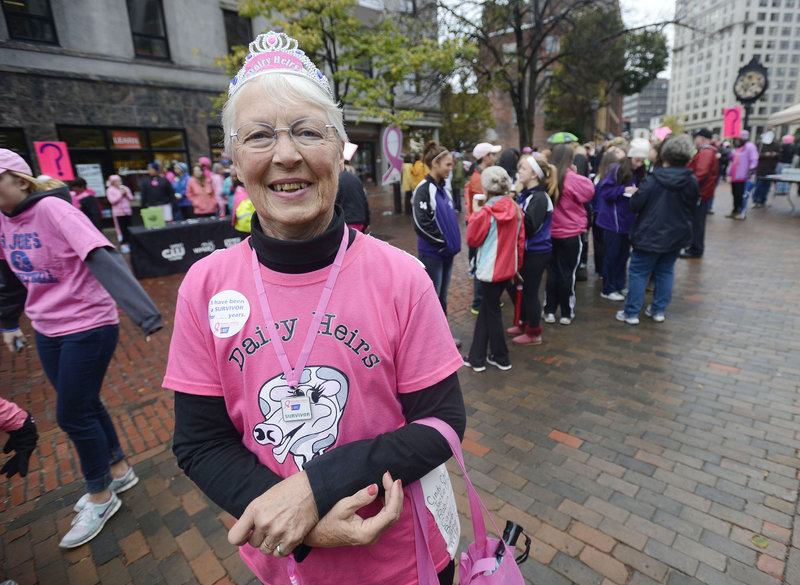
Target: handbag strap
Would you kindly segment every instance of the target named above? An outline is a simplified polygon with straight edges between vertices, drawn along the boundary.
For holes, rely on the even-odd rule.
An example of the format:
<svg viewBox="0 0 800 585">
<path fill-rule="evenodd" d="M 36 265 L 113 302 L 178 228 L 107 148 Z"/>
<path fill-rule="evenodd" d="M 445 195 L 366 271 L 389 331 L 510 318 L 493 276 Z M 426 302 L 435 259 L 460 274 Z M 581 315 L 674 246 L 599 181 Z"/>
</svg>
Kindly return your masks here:
<svg viewBox="0 0 800 585">
<path fill-rule="evenodd" d="M 411 498 L 415 531 L 417 538 L 415 538 L 415 550 L 417 558 L 417 563 L 418 579 L 420 584 L 438 585 L 439 581 L 431 555 L 429 543 L 429 531 L 424 494 L 420 481 L 412 482 L 409 487 L 411 494 Z M 418 538 L 420 534 L 423 538 Z"/>
<path fill-rule="evenodd" d="M 413 423 L 428 426 L 437 430 L 448 442 L 452 452 L 461 469 L 467 488 L 475 542 L 483 549 L 487 538 L 485 523 L 483 517 L 484 510 L 492 526 L 498 535 L 502 537 L 502 533 L 497 527 L 491 515 L 479 496 L 467 474 L 460 442 L 456 433 L 448 424 L 441 420 L 433 417 L 427 417 L 413 421 Z"/>
</svg>

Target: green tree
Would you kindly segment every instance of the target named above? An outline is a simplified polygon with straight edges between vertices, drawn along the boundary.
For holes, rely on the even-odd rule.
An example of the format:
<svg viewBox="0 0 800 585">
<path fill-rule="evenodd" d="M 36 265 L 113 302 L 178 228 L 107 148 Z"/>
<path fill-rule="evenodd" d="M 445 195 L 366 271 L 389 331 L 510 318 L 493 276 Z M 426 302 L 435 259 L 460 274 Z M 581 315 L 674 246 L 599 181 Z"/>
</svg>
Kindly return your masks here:
<svg viewBox="0 0 800 585">
<path fill-rule="evenodd" d="M 666 37 L 660 30 L 644 30 L 626 31 L 616 7 L 607 6 L 599 9 L 584 10 L 577 18 L 575 27 L 563 37 L 564 56 L 555 68 L 546 100 L 547 121 L 545 126 L 550 129 L 567 130 L 587 137 L 592 120 L 591 100 L 598 97 L 601 106 L 606 105 L 606 97 L 613 94 L 631 95 L 639 92 L 665 68 L 669 54 Z"/>
<path fill-rule="evenodd" d="M 682 135 L 686 130 L 683 118 L 678 116 L 669 114 L 664 117 L 663 122 L 663 126 L 667 126 L 671 129 L 673 134 L 677 136 Z"/>
<path fill-rule="evenodd" d="M 460 152 L 478 142 L 483 138 L 487 129 L 494 127 L 496 123 L 491 111 L 491 104 L 488 98 L 483 94 L 464 91 L 457 92 L 448 84 L 443 87 L 441 92 L 442 122 L 442 127 L 440 131 L 440 139 L 441 143 Z"/>
<path fill-rule="evenodd" d="M 461 0 L 457 3 L 441 0 L 440 9 L 444 15 L 444 21 L 449 33 L 477 46 L 480 54 L 469 63 L 482 89 L 496 89 L 508 95 L 516 115 L 521 147 L 531 142 L 534 128 L 534 116 L 542 104 L 548 86 L 552 69 L 577 49 L 560 42 L 563 36 L 576 28 L 579 20 L 587 10 L 597 10 L 606 5 L 599 0 L 563 0 L 556 2 L 549 0 Z M 628 31 L 604 31 L 595 41 L 590 54 L 597 55 L 605 51 L 605 43 L 614 41 Z M 641 30 L 659 30 L 668 23 L 664 22 Z"/>
<path fill-rule="evenodd" d="M 358 0 L 239 0 L 239 13 L 246 17 L 264 16 L 272 23 L 271 27 L 298 40 L 299 45 L 326 74 L 330 80 L 335 100 L 360 108 L 359 118 L 367 116 L 380 119 L 387 124 L 401 127 L 421 114 L 417 111 L 397 102 L 396 87 L 406 79 L 413 76 L 428 91 L 451 73 L 458 54 L 469 54 L 460 41 L 452 40 L 439 43 L 429 29 L 430 18 L 409 19 L 398 13 L 375 13 L 374 20 L 364 22 L 357 14 Z M 233 76 L 237 72 L 247 52 L 247 47 L 237 47 L 232 53 L 216 60 Z"/>
</svg>

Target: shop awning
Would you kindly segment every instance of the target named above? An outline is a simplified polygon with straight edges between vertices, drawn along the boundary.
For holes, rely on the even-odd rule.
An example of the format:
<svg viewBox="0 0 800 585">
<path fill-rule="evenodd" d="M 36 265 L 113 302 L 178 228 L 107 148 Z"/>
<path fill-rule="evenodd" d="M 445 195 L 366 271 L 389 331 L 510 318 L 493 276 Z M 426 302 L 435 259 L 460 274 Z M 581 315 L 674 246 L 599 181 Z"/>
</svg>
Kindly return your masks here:
<svg viewBox="0 0 800 585">
<path fill-rule="evenodd" d="M 783 110 L 775 113 L 769 116 L 767 123 L 767 127 L 774 127 L 783 125 L 800 124 L 800 103 Z"/>
</svg>

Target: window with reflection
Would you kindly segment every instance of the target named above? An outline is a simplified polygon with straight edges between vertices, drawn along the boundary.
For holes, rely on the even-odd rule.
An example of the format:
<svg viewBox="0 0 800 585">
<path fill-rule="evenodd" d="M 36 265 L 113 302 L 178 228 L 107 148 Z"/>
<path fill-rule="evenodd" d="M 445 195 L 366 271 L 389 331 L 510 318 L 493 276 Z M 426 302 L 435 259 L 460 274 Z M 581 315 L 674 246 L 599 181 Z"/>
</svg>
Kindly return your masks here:
<svg viewBox="0 0 800 585">
<path fill-rule="evenodd" d="M 247 46 L 253 39 L 251 20 L 241 16 L 235 11 L 222 9 L 225 29 L 227 45 L 231 50 L 236 46 Z"/>
<path fill-rule="evenodd" d="M 3 11 L 10 38 L 16 40 L 31 41 L 57 45 L 58 41 L 49 0 L 2 0 Z"/>
<path fill-rule="evenodd" d="M 170 55 L 168 46 L 166 28 L 161 0 L 127 0 L 127 4 L 131 29 L 134 43 L 134 47 L 136 56 L 158 59 L 169 59 Z"/>
</svg>

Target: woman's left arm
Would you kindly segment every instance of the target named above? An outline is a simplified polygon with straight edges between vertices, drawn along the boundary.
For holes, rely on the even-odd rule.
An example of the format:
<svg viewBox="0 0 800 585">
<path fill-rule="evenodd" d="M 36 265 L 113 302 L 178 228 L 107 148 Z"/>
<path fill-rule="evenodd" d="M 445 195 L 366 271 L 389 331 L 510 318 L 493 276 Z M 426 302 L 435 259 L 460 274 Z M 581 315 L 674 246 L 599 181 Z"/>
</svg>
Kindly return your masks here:
<svg viewBox="0 0 800 585">
<path fill-rule="evenodd" d="M 128 268 L 122 256 L 114 249 L 107 247 L 99 247 L 91 251 L 84 262 L 94 276 L 131 319 L 147 335 L 154 333 L 163 327 L 160 312 Z"/>
</svg>

